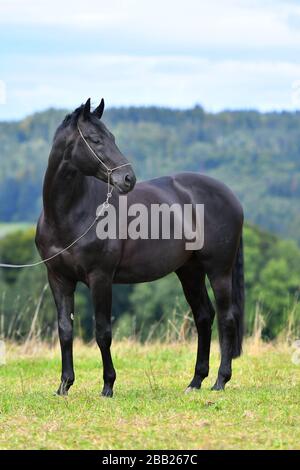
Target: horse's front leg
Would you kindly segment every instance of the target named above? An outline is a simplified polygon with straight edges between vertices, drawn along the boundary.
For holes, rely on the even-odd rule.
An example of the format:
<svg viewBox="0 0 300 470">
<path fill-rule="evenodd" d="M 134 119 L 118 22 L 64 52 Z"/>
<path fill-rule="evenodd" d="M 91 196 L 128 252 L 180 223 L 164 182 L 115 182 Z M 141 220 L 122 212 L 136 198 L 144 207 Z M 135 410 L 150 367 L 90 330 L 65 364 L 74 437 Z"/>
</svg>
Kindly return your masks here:
<svg viewBox="0 0 300 470">
<path fill-rule="evenodd" d="M 93 278 L 90 284 L 95 313 L 96 340 L 101 352 L 103 365 L 103 376 L 104 384 L 102 392 L 102 396 L 109 397 L 113 397 L 113 387 L 116 377 L 116 373 L 113 364 L 110 350 L 112 339 L 111 311 L 112 299 L 112 280 L 106 275 L 98 275 L 94 278 Z"/>
<path fill-rule="evenodd" d="M 57 308 L 59 337 L 61 349 L 62 364 L 61 383 L 56 393 L 59 395 L 67 395 L 69 388 L 73 385 L 75 378 L 73 366 L 73 325 L 74 303 L 74 293 L 76 284 L 65 279 L 58 278 L 49 271 L 48 276 L 49 282 Z"/>
</svg>

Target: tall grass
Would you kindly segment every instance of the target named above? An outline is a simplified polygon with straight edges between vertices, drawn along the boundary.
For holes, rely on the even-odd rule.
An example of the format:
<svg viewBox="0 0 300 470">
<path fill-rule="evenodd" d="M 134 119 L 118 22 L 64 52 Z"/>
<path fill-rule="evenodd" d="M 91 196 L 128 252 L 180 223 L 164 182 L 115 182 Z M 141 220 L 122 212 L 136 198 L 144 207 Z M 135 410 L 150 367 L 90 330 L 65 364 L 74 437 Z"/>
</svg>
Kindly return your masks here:
<svg viewBox="0 0 300 470">
<path fill-rule="evenodd" d="M 43 303 L 47 289 L 47 283 L 42 289 L 37 299 L 29 298 L 26 303 L 22 304 L 19 295 L 15 298 L 11 310 L 11 316 L 5 315 L 6 305 L 6 297 L 3 291 L 0 301 L 0 339 L 12 342 L 18 342 L 24 345 L 25 349 L 32 343 L 47 342 L 51 345 L 58 341 L 56 322 L 45 327 L 43 312 Z M 177 306 L 172 311 L 170 315 L 166 313 L 157 321 L 152 324 L 147 331 L 146 326 L 136 327 L 137 322 L 134 314 L 130 319 L 131 324 L 125 336 L 120 329 L 118 321 L 113 327 L 114 339 L 118 341 L 125 339 L 136 342 L 142 342 L 147 344 L 158 341 L 168 343 L 184 342 L 195 338 L 197 334 L 192 313 Z M 300 320 L 297 314 L 299 310 L 298 300 L 295 301 L 291 308 L 286 314 L 286 323 L 274 341 L 289 346 L 300 337 Z M 250 331 L 247 331 L 246 337 L 247 343 L 251 345 L 252 351 L 259 350 L 266 341 L 264 330 L 268 317 L 258 301 L 255 307 L 253 326 Z M 83 336 L 79 315 L 75 319 L 75 334 L 77 338 L 82 340 Z M 216 320 L 213 330 L 213 339 L 217 338 Z"/>
</svg>

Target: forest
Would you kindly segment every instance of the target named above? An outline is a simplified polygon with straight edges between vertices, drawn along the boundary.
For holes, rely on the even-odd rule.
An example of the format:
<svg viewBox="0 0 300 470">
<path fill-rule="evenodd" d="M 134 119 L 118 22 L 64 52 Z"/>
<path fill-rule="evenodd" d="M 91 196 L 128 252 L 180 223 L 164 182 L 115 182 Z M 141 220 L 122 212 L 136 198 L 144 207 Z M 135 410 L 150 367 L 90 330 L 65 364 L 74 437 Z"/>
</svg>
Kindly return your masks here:
<svg viewBox="0 0 300 470">
<path fill-rule="evenodd" d="M 245 237 L 246 331 L 250 334 L 258 317 L 262 324 L 262 335 L 266 340 L 275 338 L 290 324 L 297 330 L 300 320 L 298 297 L 300 290 L 300 213 L 299 209 L 300 187 L 300 113 L 259 113 L 255 111 L 226 111 L 215 114 L 205 112 L 200 106 L 187 110 L 175 110 L 160 108 L 126 108 L 110 109 L 105 112 L 104 121 L 114 134 L 119 147 L 132 163 L 139 180 L 185 170 L 202 172 L 221 180 L 230 186 L 244 205 L 246 217 Z M 38 258 L 34 245 L 35 224 L 41 207 L 42 184 L 52 139 L 56 128 L 68 111 L 50 109 L 44 112 L 34 114 L 20 121 L 0 123 L 0 258 L 2 262 L 17 263 L 29 262 Z M 131 286 L 114 286 L 113 322 L 115 333 L 119 337 L 134 336 L 144 341 L 154 338 L 166 339 L 173 335 L 189 334 L 193 330 L 192 320 L 175 274 L 156 282 Z M 32 328 L 41 336 L 49 338 L 54 334 L 56 318 L 54 305 L 47 285 L 45 267 L 28 270 L 0 271 L 0 334 L 22 340 Z M 93 316 L 88 290 L 83 286 L 79 286 L 76 301 L 75 323 L 77 334 L 87 340 L 93 337 Z"/>
</svg>

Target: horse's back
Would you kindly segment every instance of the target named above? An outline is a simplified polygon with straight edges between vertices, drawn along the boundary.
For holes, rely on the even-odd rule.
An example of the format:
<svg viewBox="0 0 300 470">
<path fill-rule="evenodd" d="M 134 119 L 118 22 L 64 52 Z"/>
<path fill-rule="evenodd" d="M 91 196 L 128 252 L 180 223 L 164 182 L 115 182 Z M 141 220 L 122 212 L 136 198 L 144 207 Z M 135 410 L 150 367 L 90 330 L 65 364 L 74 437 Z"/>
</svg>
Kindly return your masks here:
<svg viewBox="0 0 300 470">
<path fill-rule="evenodd" d="M 206 175 L 194 172 L 183 172 L 172 175 L 160 177 L 138 183 L 133 191 L 127 195 L 129 202 L 148 200 L 152 197 L 155 202 L 160 199 L 162 203 L 167 201 L 184 204 L 187 203 L 207 205 L 208 210 L 213 209 L 218 211 L 226 209 L 224 213 L 229 214 L 243 222 L 243 209 L 238 199 L 228 186 L 218 180 Z"/>
</svg>

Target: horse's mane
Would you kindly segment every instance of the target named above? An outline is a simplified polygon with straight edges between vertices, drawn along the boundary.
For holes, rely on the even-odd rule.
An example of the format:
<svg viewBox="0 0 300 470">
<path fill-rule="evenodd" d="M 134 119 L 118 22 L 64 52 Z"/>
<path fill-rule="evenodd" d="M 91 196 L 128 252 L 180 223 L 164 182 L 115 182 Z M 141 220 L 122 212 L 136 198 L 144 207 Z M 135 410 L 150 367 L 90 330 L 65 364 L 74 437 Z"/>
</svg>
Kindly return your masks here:
<svg viewBox="0 0 300 470">
<path fill-rule="evenodd" d="M 71 113 L 67 114 L 62 122 L 58 127 L 55 133 L 53 140 L 55 140 L 59 132 L 60 132 L 70 125 L 75 126 L 77 123 L 79 117 L 84 106 L 83 103 L 81 106 L 77 108 Z"/>
</svg>

